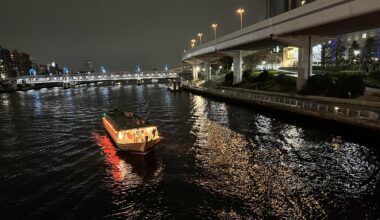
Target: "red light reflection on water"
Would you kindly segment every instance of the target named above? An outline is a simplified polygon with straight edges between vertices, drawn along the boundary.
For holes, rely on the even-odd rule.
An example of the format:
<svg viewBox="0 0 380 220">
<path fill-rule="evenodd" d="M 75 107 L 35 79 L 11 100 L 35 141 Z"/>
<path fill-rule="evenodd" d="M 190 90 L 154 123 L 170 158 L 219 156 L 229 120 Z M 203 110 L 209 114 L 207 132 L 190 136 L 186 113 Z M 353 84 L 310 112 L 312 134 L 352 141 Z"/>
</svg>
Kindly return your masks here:
<svg viewBox="0 0 380 220">
<path fill-rule="evenodd" d="M 104 153 L 106 157 L 106 162 L 112 167 L 111 172 L 111 173 L 113 177 L 116 181 L 121 182 L 123 181 L 126 174 L 126 165 L 124 161 L 118 156 L 117 155 L 117 151 L 109 137 L 107 135 L 103 135 L 95 134 L 95 137 L 97 141 L 97 145 L 100 146 Z"/>
</svg>

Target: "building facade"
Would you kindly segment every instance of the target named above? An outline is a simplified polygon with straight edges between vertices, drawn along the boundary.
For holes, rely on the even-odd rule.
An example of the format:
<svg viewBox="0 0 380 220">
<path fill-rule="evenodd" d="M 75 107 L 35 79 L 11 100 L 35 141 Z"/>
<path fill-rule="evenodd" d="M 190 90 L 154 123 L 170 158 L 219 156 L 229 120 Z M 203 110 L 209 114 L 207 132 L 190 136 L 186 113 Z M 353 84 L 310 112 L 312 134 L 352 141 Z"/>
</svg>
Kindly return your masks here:
<svg viewBox="0 0 380 220">
<path fill-rule="evenodd" d="M 273 17 L 277 15 L 281 14 L 287 11 L 292 10 L 296 8 L 314 1 L 316 0 L 268 0 L 266 1 L 267 9 L 267 16 L 268 18 Z"/>
<path fill-rule="evenodd" d="M 342 59 L 347 63 L 353 56 L 357 56 L 357 63 L 359 60 L 367 62 L 379 62 L 380 58 L 380 28 L 374 29 L 340 35 L 340 36 L 325 43 L 325 48 L 332 48 L 333 51 L 338 50 L 335 48 L 340 47 L 342 51 L 341 52 Z M 323 54 L 322 49 L 323 51 L 322 45 L 315 45 L 313 48 L 313 65 L 318 66 L 322 65 L 322 57 L 323 55 L 326 63 L 336 63 L 337 55 L 335 55 L 339 52 L 334 52 L 328 56 Z M 294 47 L 284 47 L 283 50 L 283 58 L 282 67 L 296 67 L 298 63 L 298 48 Z"/>
<path fill-rule="evenodd" d="M 29 55 L 25 53 L 21 53 L 16 50 L 14 50 L 11 52 L 11 56 L 13 64 L 13 68 L 17 73 L 17 75 L 28 75 L 31 67 L 32 63 L 30 60 L 30 56 Z M 14 75 L 13 77 L 15 77 Z"/>
<path fill-rule="evenodd" d="M 11 77 L 12 69 L 12 63 L 11 54 L 9 50 L 1 47 L 0 45 L 0 77 L 1 79 L 5 79 L 9 77 Z"/>
<path fill-rule="evenodd" d="M 374 60 L 378 61 L 380 57 L 380 28 L 376 28 L 378 29 L 374 29 L 357 32 L 351 33 L 337 37 L 336 41 L 338 41 L 345 49 L 345 56 L 344 54 L 345 59 L 349 59 L 350 55 L 350 50 L 355 42 L 357 43 L 359 47 L 358 49 L 359 57 L 367 56 L 366 55 L 365 47 L 369 40 L 372 40 L 374 44 L 372 45 L 373 47 L 373 51 L 372 55 L 371 55 Z"/>
</svg>

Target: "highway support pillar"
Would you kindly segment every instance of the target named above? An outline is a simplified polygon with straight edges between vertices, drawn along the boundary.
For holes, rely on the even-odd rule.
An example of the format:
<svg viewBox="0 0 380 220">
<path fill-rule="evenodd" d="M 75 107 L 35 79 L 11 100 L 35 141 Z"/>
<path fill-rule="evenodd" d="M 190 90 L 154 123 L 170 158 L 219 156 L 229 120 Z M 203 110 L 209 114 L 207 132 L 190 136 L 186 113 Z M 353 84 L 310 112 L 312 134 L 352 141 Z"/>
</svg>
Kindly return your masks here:
<svg viewBox="0 0 380 220">
<path fill-rule="evenodd" d="M 297 91 L 300 91 L 306 84 L 308 79 L 311 75 L 312 74 L 313 58 L 313 51 L 312 47 L 311 36 L 306 36 L 304 42 L 302 43 L 304 44 L 299 47 L 298 62 L 299 62 L 298 67 L 297 89 Z"/>
<path fill-rule="evenodd" d="M 234 78 L 233 84 L 236 84 L 241 82 L 242 80 L 242 74 L 243 68 L 242 63 L 243 65 L 243 59 L 241 51 L 237 51 L 235 55 L 234 53 L 233 60 L 233 66 L 234 74 L 233 80 Z"/>
<path fill-rule="evenodd" d="M 243 58 L 247 56 L 252 54 L 255 51 L 248 51 L 238 50 L 236 51 L 223 51 L 222 53 L 228 56 L 233 58 L 233 69 L 234 75 L 233 80 L 233 84 L 236 84 L 242 82 L 243 66 Z"/>
<path fill-rule="evenodd" d="M 204 66 L 205 70 L 206 80 L 211 80 L 211 65 L 209 61 L 205 61 L 207 62 L 204 62 Z"/>
<path fill-rule="evenodd" d="M 200 68 L 199 65 L 195 64 L 192 65 L 193 80 L 198 80 L 199 77 L 198 76 Z"/>
<path fill-rule="evenodd" d="M 312 74 L 313 68 L 312 70 L 313 62 L 313 46 L 320 43 L 326 42 L 334 38 L 331 36 L 314 36 L 308 35 L 306 36 L 300 36 L 278 37 L 274 37 L 274 39 L 279 41 L 290 46 L 295 46 L 299 48 L 298 59 L 298 70 L 297 87 L 297 91 L 301 91 L 306 84 L 308 79 Z"/>
</svg>

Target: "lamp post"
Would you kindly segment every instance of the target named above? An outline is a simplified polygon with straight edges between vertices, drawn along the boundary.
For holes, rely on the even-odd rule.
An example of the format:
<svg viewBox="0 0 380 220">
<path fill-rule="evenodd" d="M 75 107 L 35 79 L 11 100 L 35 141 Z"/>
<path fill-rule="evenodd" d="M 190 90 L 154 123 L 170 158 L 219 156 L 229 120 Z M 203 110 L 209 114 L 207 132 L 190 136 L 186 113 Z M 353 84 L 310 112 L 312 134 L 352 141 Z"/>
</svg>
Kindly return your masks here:
<svg viewBox="0 0 380 220">
<path fill-rule="evenodd" d="M 241 30 L 243 27 L 243 15 L 245 12 L 246 11 L 242 8 L 240 8 L 236 11 L 240 16 Z"/>
<path fill-rule="evenodd" d="M 197 40 L 193 39 L 191 41 L 191 47 L 194 48 L 195 46 L 196 41 Z"/>
<path fill-rule="evenodd" d="M 218 25 L 219 24 L 213 23 L 211 27 L 214 29 L 214 38 L 216 41 L 216 33 Z"/>
<path fill-rule="evenodd" d="M 200 46 L 202 43 L 202 41 L 203 33 L 198 33 L 198 35 L 200 42 Z"/>
</svg>

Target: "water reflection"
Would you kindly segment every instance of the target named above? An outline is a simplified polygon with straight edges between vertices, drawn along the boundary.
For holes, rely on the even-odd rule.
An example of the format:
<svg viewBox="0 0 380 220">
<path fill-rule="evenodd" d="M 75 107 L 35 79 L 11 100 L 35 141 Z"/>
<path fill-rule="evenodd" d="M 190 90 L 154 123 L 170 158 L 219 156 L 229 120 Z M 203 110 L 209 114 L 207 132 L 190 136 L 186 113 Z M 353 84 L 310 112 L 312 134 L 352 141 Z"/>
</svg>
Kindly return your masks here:
<svg viewBox="0 0 380 220">
<path fill-rule="evenodd" d="M 216 210 L 218 218 L 246 218 L 254 216 L 256 218 L 265 218 L 269 216 L 294 219 L 323 218 L 342 214 L 328 213 L 332 206 L 336 210 L 350 211 L 345 200 L 354 198 L 362 199 L 367 195 L 374 195 L 379 177 L 378 169 L 379 163 L 373 161 L 367 148 L 357 144 L 342 141 L 339 137 L 316 143 L 313 138 L 309 138 L 302 128 L 297 127 L 260 115 L 252 115 L 250 121 L 238 120 L 238 116 L 229 120 L 242 125 L 250 126 L 252 135 L 246 135 L 221 124 L 226 113 L 221 112 L 210 117 L 211 111 L 205 112 L 208 104 L 201 98 L 194 98 L 194 115 L 199 116 L 195 119 L 192 131 L 197 137 L 196 145 L 193 149 L 196 160 L 196 165 L 203 173 L 196 179 L 197 184 L 203 188 L 223 196 L 236 199 L 241 202 L 242 207 L 234 207 L 228 210 Z"/>
<path fill-rule="evenodd" d="M 10 111 L 10 107 L 9 94 L 0 94 L 1 105 L 0 106 L 2 110 L 2 111 L 7 112 L 9 112 Z"/>
<path fill-rule="evenodd" d="M 110 138 L 106 135 L 101 135 L 103 136 L 96 135 L 97 143 L 102 149 L 105 156 L 105 159 L 110 168 L 108 171 L 112 176 L 116 183 L 123 183 L 123 185 L 135 186 L 141 184 L 146 181 L 158 181 L 163 168 L 161 163 L 157 159 L 155 152 L 152 152 L 146 155 L 136 155 L 130 154 L 126 152 L 120 151 L 115 148 Z"/>
<path fill-rule="evenodd" d="M 40 98 L 41 94 L 39 91 L 30 90 L 26 93 L 31 96 L 33 100 L 32 99 L 33 105 L 33 109 L 35 113 L 35 116 L 37 116 L 41 115 L 42 108 L 41 97 Z"/>
<path fill-rule="evenodd" d="M 58 88 L 9 94 L 0 94 L 0 179 L 1 203 L 6 215 L 4 219 L 20 219 L 24 218 L 51 219 L 61 215 L 70 218 L 82 218 L 163 219 L 263 219 L 271 217 L 283 219 L 377 219 L 379 207 L 380 164 L 375 137 L 372 144 L 360 137 L 352 138 L 321 127 L 296 124 L 271 116 L 257 114 L 255 111 L 211 100 L 184 92 L 175 94 L 168 92 L 166 86 L 117 86 L 118 89 L 84 85 L 68 90 Z M 118 152 L 101 125 L 100 114 L 118 105 L 125 106 L 158 125 L 166 141 L 155 152 L 145 157 Z M 36 117 L 36 109 L 41 114 Z"/>
</svg>

